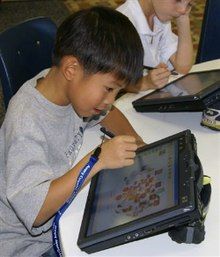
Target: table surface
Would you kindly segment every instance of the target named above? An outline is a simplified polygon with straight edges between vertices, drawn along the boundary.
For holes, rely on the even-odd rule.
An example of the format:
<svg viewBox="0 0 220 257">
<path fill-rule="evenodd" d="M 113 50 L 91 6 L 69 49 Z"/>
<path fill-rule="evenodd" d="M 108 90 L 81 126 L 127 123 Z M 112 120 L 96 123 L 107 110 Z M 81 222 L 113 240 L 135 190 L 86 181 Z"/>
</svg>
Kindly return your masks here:
<svg viewBox="0 0 220 257">
<path fill-rule="evenodd" d="M 139 113 L 134 110 L 132 106 L 132 101 L 147 93 L 143 92 L 137 95 L 133 94 L 126 94 L 116 101 L 116 106 L 124 113 L 138 133 L 142 136 L 146 143 L 151 143 L 158 140 L 177 133 L 189 128 L 196 137 L 197 142 L 198 154 L 203 166 L 204 173 L 212 177 L 212 196 L 208 214 L 205 223 L 206 234 L 205 239 L 202 243 L 197 245 L 193 244 L 178 244 L 170 239 L 167 233 L 162 234 L 108 249 L 92 254 L 92 256 L 130 256 L 134 257 L 139 256 L 220 256 L 220 200 L 219 193 L 220 171 L 220 132 L 210 130 L 210 129 L 200 126 L 201 116 L 201 112 L 161 113 Z M 81 251 L 77 245 L 77 240 L 84 210 L 86 199 L 88 193 L 89 185 L 87 185 L 78 195 L 71 205 L 64 214 L 60 221 L 60 235 L 64 256 L 87 256 L 87 253 Z M 87 153 L 100 143 L 100 137 L 99 126 L 89 129 L 85 132 L 84 143 L 76 162 L 82 158 Z M 191 71 L 198 71 L 216 69 L 220 68 L 220 59 L 216 60 L 194 65 Z"/>
</svg>

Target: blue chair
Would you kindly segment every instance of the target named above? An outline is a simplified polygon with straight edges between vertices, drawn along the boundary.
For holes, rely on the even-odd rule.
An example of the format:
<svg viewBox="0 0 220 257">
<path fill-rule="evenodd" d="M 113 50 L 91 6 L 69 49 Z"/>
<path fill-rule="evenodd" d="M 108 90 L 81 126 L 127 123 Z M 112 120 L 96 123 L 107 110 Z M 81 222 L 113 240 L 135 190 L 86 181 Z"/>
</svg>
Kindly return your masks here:
<svg viewBox="0 0 220 257">
<path fill-rule="evenodd" d="M 200 38 L 196 60 L 196 63 L 200 63 L 203 62 L 220 58 L 220 0 L 206 0 L 206 4 L 204 14 L 201 33 Z"/>
<path fill-rule="evenodd" d="M 7 108 L 10 99 L 17 91 L 23 83 L 31 78 L 45 68 L 51 67 L 52 55 L 55 39 L 57 28 L 54 22 L 49 18 L 43 17 L 31 18 L 0 33 L 0 78 L 2 86 L 5 108 Z"/>
</svg>

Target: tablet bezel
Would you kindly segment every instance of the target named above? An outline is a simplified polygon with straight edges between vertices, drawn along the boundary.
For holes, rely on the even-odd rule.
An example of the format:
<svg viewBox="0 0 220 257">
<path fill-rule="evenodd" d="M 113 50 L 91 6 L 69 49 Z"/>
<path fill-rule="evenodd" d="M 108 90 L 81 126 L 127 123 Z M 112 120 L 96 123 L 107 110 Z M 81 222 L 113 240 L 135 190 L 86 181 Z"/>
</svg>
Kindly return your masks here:
<svg viewBox="0 0 220 257">
<path fill-rule="evenodd" d="M 83 218 L 78 239 L 78 244 L 81 249 L 87 252 L 93 252 L 105 249 L 119 244 L 126 243 L 129 241 L 126 236 L 135 231 L 141 231 L 143 227 L 146 233 L 143 237 L 147 237 L 159 232 L 162 232 L 171 227 L 184 222 L 195 219 L 198 215 L 197 201 L 195 197 L 195 175 L 192 169 L 189 165 L 190 160 L 190 156 L 193 152 L 191 138 L 191 134 L 189 130 L 179 133 L 146 146 L 139 149 L 137 154 L 140 152 L 149 150 L 153 148 L 170 142 L 174 140 L 178 140 L 178 150 L 179 148 L 178 157 L 179 160 L 178 165 L 178 174 L 179 178 L 178 183 L 178 189 L 179 193 L 178 202 L 176 206 L 158 212 L 118 226 L 86 237 L 89 222 L 90 214 L 94 198 L 96 185 L 99 177 L 98 173 L 92 180 L 89 191 Z M 126 238 L 121 240 L 123 241 L 113 239 L 118 238 L 122 236 Z M 141 238 L 134 238 L 130 241 L 136 240 Z M 102 243 L 102 246 L 97 246 Z"/>
</svg>

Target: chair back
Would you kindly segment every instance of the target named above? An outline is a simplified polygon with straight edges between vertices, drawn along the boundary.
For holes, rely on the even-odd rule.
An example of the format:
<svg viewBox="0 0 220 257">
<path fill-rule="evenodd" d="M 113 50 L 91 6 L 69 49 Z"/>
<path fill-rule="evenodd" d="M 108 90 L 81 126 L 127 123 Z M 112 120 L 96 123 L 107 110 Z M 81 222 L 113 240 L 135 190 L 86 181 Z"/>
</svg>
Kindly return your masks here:
<svg viewBox="0 0 220 257">
<path fill-rule="evenodd" d="M 27 20 L 8 29 L 0 33 L 0 78 L 2 86 L 5 108 L 7 108 L 10 98 L 15 94 L 22 84 L 34 76 L 42 70 L 51 66 L 52 56 L 57 28 L 54 22 L 50 18 L 44 17 L 39 17 Z"/>
<path fill-rule="evenodd" d="M 196 63 L 200 63 L 203 62 L 220 58 L 220 0 L 206 0 L 206 5 L 205 7 L 200 38 L 197 55 L 196 59 Z"/>
</svg>

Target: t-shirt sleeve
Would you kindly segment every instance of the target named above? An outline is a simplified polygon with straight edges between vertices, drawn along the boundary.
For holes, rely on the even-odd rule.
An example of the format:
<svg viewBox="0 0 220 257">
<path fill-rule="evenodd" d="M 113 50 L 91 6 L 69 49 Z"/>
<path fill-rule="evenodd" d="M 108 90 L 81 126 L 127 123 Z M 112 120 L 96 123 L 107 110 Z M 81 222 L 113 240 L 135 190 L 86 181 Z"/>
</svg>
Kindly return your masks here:
<svg viewBox="0 0 220 257">
<path fill-rule="evenodd" d="M 48 163 L 47 148 L 46 141 L 43 134 L 37 130 L 32 128 L 33 124 L 23 132 L 22 135 L 16 135 L 12 130 L 8 136 L 7 157 L 6 167 L 7 181 L 7 198 L 19 219 L 24 225 L 31 235 L 38 235 L 50 228 L 52 223 L 52 219 L 41 226 L 37 228 L 33 227 L 33 224 L 43 204 L 49 189 L 51 181 L 54 179 L 52 170 Z"/>
<path fill-rule="evenodd" d="M 162 62 L 166 63 L 169 62 L 170 57 L 177 51 L 178 39 L 177 35 L 174 34 L 171 29 L 171 24 L 169 23 L 167 24 L 166 24 L 163 35 L 162 35 L 159 46 L 160 50 L 160 54 L 162 61 Z"/>
</svg>

